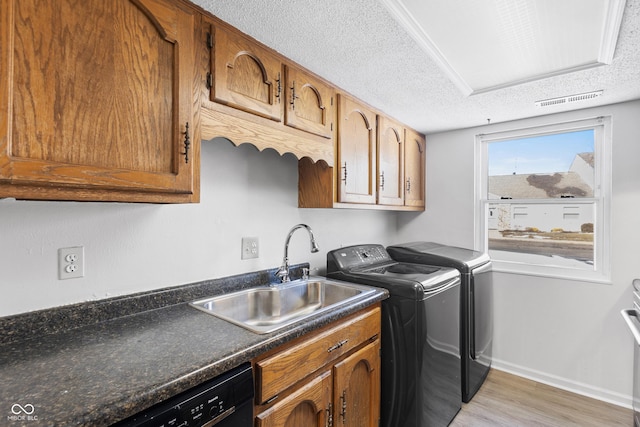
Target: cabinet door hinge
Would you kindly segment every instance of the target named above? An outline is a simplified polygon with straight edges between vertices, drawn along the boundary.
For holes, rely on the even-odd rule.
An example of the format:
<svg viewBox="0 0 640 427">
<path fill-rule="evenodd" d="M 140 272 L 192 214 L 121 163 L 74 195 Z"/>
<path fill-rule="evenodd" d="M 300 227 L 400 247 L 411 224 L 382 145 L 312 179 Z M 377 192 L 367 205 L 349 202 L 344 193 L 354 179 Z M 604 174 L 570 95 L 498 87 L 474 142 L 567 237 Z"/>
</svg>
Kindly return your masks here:
<svg viewBox="0 0 640 427">
<path fill-rule="evenodd" d="M 207 46 L 210 50 L 211 49 L 214 47 L 213 42 L 213 37 L 211 33 L 212 32 L 207 32 L 206 35 L 206 40 Z"/>
<path fill-rule="evenodd" d="M 326 411 L 327 412 L 325 426 L 328 427 L 333 427 L 333 406 L 330 402 Z"/>
<path fill-rule="evenodd" d="M 207 89 L 211 89 L 213 86 L 213 76 L 211 72 L 207 72 L 206 79 L 206 85 Z"/>
<path fill-rule="evenodd" d="M 189 124 L 190 123 L 186 122 L 184 136 L 185 134 L 183 145 L 184 143 L 184 152 L 179 153 L 184 156 L 185 160 L 185 164 L 186 162 L 188 165 L 189 158 L 189 152 L 191 143 L 190 140 L 189 128 Z"/>
</svg>

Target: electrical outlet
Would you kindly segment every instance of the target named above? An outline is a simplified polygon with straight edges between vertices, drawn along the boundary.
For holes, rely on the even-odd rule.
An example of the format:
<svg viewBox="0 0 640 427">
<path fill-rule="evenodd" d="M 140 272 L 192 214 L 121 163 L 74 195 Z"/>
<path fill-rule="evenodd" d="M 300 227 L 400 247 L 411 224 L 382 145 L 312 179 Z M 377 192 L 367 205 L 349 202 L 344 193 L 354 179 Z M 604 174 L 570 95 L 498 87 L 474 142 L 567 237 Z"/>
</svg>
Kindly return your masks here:
<svg viewBox="0 0 640 427">
<path fill-rule="evenodd" d="M 58 251 L 58 276 L 59 280 L 84 277 L 84 250 L 83 246 L 76 246 L 78 247 L 60 248 Z"/>
<path fill-rule="evenodd" d="M 242 237 L 242 248 L 241 259 L 251 259 L 259 257 L 259 241 L 257 237 Z"/>
</svg>

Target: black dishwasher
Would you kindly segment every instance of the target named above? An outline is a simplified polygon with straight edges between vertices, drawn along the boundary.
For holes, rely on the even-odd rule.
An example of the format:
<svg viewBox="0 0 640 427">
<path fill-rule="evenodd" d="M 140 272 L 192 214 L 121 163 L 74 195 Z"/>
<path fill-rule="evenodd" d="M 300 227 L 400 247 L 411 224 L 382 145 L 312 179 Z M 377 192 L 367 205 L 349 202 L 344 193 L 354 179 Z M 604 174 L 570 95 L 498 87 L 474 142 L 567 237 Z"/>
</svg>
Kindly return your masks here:
<svg viewBox="0 0 640 427">
<path fill-rule="evenodd" d="M 250 364 L 244 364 L 209 381 L 165 401 L 114 425 L 113 427 L 219 427 L 251 427 L 253 423 L 253 398 L 254 394 L 252 370 Z"/>
</svg>

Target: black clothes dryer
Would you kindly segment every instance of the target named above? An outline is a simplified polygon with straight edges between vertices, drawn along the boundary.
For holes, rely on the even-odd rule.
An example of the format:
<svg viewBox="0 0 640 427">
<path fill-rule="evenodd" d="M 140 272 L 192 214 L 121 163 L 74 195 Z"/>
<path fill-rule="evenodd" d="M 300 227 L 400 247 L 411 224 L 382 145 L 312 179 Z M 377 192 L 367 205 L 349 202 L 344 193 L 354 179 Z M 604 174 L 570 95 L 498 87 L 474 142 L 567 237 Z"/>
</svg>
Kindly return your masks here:
<svg viewBox="0 0 640 427">
<path fill-rule="evenodd" d="M 381 366 L 381 427 L 414 427 L 445 426 L 449 424 L 461 408 L 459 301 L 460 297 L 460 273 L 454 269 L 393 261 L 382 245 L 369 244 L 346 247 L 327 253 L 327 277 L 362 284 L 384 288 L 389 291 L 389 298 L 382 301 Z"/>
<path fill-rule="evenodd" d="M 490 369 L 492 360 L 493 324 L 493 293 L 492 268 L 490 257 L 485 253 L 463 248 L 444 245 L 432 242 L 412 242 L 390 246 L 386 249 L 392 258 L 397 261 L 443 266 L 457 269 L 461 275 L 461 357 L 462 401 L 469 402 L 483 383 Z"/>
</svg>

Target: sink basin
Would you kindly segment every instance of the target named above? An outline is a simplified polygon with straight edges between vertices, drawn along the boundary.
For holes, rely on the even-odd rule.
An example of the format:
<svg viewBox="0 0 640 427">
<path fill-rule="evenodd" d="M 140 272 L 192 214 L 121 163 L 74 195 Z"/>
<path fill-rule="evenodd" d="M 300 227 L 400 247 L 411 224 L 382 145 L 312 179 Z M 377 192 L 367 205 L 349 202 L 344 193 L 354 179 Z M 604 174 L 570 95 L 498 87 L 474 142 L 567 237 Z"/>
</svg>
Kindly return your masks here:
<svg viewBox="0 0 640 427">
<path fill-rule="evenodd" d="M 364 299 L 375 292 L 374 288 L 335 281 L 320 277 L 311 277 L 307 279 L 303 279 L 276 285 L 251 288 L 236 292 L 191 302 L 190 305 L 196 308 L 259 334 L 269 333 L 284 327 L 337 307 Z"/>
</svg>

